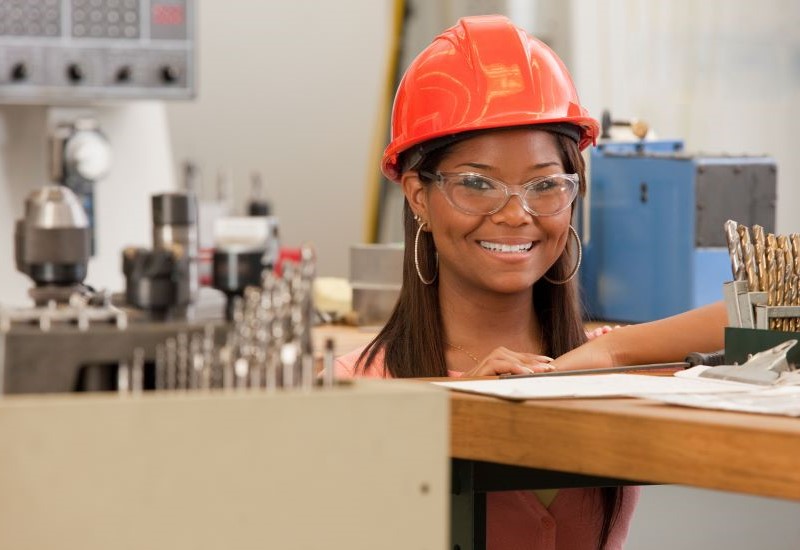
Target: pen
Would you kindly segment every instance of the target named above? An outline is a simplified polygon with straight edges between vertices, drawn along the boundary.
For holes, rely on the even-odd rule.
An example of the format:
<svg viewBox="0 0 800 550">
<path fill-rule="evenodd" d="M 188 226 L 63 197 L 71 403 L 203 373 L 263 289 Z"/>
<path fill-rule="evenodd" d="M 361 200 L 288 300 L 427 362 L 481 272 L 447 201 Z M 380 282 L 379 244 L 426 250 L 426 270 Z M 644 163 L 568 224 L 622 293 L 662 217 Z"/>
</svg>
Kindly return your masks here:
<svg viewBox="0 0 800 550">
<path fill-rule="evenodd" d="M 562 376 L 593 374 L 624 373 L 628 373 L 642 371 L 670 371 L 672 372 L 685 369 L 693 365 L 688 362 L 674 362 L 672 363 L 662 363 L 604 368 L 587 369 L 563 371 L 557 371 L 529 374 L 503 374 L 498 377 L 502 379 L 515 378 Z"/>
<path fill-rule="evenodd" d="M 662 371 L 671 373 L 691 367 L 700 365 L 713 366 L 718 366 L 724 364 L 724 349 L 712 352 L 692 352 L 688 354 L 683 362 L 661 363 L 634 365 L 605 368 L 588 369 L 564 371 L 555 371 L 543 373 L 525 374 L 510 374 L 500 375 L 500 378 L 514 378 L 548 376 L 563 376 L 589 374 L 628 373 L 643 371 Z"/>
</svg>

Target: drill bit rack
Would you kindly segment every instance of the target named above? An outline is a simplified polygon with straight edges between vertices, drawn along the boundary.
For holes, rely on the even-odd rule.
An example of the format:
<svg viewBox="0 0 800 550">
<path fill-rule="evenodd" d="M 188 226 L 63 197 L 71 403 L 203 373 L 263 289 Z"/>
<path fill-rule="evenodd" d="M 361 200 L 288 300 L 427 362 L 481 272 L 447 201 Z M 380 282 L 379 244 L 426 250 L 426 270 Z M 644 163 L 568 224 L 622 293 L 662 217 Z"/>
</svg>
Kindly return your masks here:
<svg viewBox="0 0 800 550">
<path fill-rule="evenodd" d="M 724 223 L 734 281 L 724 282 L 723 291 L 730 325 L 735 327 L 790 332 L 800 331 L 800 234 L 782 235 L 765 234 L 763 226 L 754 225 L 752 229 L 731 220 Z"/>
<path fill-rule="evenodd" d="M 316 267 L 313 249 L 307 246 L 302 249 L 298 263 L 284 263 L 283 270 L 265 270 L 259 286 L 249 288 L 235 306 L 235 317 L 231 323 L 221 319 L 156 321 L 137 318 L 134 312 L 117 307 L 98 297 L 72 296 L 68 304 L 48 304 L 42 307 L 20 309 L 0 308 L 0 394 L 53 393 L 80 391 L 116 391 L 125 394 L 154 390 L 260 389 L 270 391 L 284 387 L 309 389 L 318 382 L 319 354 L 315 358 L 311 333 L 314 317 L 312 290 Z M 328 341 L 323 352 L 324 384 L 333 386 L 334 342 Z"/>
<path fill-rule="evenodd" d="M 200 330 L 180 332 L 157 345 L 155 357 L 155 390 L 257 389 L 271 391 L 281 388 L 312 388 L 317 380 L 311 331 L 314 317 L 313 284 L 316 269 L 314 251 L 305 245 L 298 264 L 284 264 L 282 271 L 264 270 L 260 285 L 247 287 L 243 296 L 234 302 L 233 320 L 220 344 L 212 325 Z M 118 370 L 117 388 L 120 393 L 140 392 L 145 360 L 143 350 L 134 349 L 132 359 L 121 363 Z M 325 384 L 333 385 L 333 346 L 328 344 L 325 351 Z"/>
</svg>

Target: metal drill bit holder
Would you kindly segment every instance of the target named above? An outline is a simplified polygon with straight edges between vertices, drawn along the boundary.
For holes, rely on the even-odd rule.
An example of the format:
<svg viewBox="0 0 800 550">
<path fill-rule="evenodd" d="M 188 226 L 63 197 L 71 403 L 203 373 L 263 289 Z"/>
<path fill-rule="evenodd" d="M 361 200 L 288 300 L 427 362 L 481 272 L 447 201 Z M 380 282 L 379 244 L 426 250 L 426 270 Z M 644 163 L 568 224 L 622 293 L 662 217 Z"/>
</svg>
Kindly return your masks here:
<svg viewBox="0 0 800 550">
<path fill-rule="evenodd" d="M 800 318 L 800 306 L 768 306 L 768 293 L 760 291 L 749 291 L 748 282 L 740 279 L 723 283 L 723 294 L 727 310 L 729 325 L 735 327 L 769 330 L 771 320 L 775 319 L 794 318 Z"/>
</svg>

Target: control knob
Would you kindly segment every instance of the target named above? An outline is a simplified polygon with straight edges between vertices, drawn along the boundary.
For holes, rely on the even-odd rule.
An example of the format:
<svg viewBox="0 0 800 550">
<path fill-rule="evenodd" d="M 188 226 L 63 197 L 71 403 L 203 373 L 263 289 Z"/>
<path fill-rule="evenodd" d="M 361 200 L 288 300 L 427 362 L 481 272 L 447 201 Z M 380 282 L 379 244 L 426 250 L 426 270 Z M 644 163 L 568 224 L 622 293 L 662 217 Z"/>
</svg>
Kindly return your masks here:
<svg viewBox="0 0 800 550">
<path fill-rule="evenodd" d="M 126 83 L 130 81 L 132 76 L 132 71 L 130 65 L 124 65 L 117 70 L 115 77 L 116 81 L 120 83 Z"/>
<path fill-rule="evenodd" d="M 27 79 L 28 75 L 28 70 L 26 64 L 21 62 L 17 62 L 12 66 L 10 74 L 11 80 L 17 82 L 22 81 Z"/>
<path fill-rule="evenodd" d="M 166 83 L 174 83 L 178 81 L 180 77 L 180 70 L 173 65 L 164 65 L 161 69 L 161 74 L 162 80 Z"/>
<path fill-rule="evenodd" d="M 83 80 L 85 75 L 83 68 L 79 64 L 75 63 L 71 63 L 67 68 L 67 76 L 70 81 L 74 83 L 79 82 Z"/>
</svg>

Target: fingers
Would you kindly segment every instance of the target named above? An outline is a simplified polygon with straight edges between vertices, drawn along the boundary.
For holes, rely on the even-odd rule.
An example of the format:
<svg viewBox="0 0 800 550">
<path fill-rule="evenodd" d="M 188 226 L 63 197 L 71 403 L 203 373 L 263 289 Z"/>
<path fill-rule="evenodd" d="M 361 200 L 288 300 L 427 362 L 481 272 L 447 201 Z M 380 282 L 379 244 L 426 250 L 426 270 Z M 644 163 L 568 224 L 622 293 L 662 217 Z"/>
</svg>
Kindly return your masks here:
<svg viewBox="0 0 800 550">
<path fill-rule="evenodd" d="M 507 374 L 534 374 L 536 371 L 532 368 L 527 367 L 514 362 L 510 362 L 506 360 L 497 359 L 490 361 L 484 361 L 477 367 L 471 371 L 465 373 L 465 376 L 493 376 Z"/>
<path fill-rule="evenodd" d="M 598 327 L 592 330 L 587 330 L 586 333 L 587 339 L 590 340 L 608 333 L 616 329 L 621 328 L 619 324 L 612 327 L 608 325 L 603 325 L 605 326 Z"/>
<path fill-rule="evenodd" d="M 545 372 L 550 372 L 556 368 L 549 363 L 554 359 L 543 355 L 515 352 L 503 347 L 498 347 L 489 354 L 481 363 L 478 367 L 465 374 L 471 376 L 482 376 L 506 374 L 531 374 Z"/>
<path fill-rule="evenodd" d="M 504 358 L 512 362 L 518 363 L 524 366 L 535 366 L 544 363 L 549 363 L 553 361 L 553 358 L 547 356 L 520 352 L 516 352 L 504 347 L 498 347 L 489 354 L 485 359 L 489 359 L 493 357 Z"/>
</svg>

